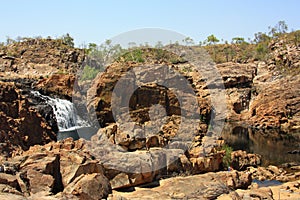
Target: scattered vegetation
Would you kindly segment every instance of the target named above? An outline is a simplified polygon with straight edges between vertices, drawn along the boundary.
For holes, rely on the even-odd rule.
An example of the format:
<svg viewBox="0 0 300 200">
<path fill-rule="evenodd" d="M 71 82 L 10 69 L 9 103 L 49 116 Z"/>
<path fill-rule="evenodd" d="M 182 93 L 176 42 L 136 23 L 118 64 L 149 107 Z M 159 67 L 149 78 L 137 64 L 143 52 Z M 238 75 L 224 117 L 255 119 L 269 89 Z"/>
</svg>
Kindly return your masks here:
<svg viewBox="0 0 300 200">
<path fill-rule="evenodd" d="M 60 38 L 64 44 L 68 45 L 70 47 L 74 47 L 74 39 L 68 34 L 70 33 L 68 33 L 64 35 Z"/>
<path fill-rule="evenodd" d="M 88 65 L 85 65 L 85 66 L 82 71 L 81 79 L 82 81 L 89 80 L 93 80 L 97 75 L 100 71 L 99 69 L 93 68 Z"/>
<path fill-rule="evenodd" d="M 225 144 L 224 146 L 223 144 L 222 150 L 226 151 L 225 152 L 223 159 L 223 164 L 224 168 L 226 168 L 230 167 L 232 159 L 231 161 L 231 154 L 233 150 L 232 147 L 229 146 Z"/>
<path fill-rule="evenodd" d="M 143 57 L 143 53 L 141 49 L 134 49 L 134 50 L 126 52 L 123 56 L 122 54 L 122 58 L 123 58 L 125 62 L 131 61 L 139 63 L 141 63 L 145 62 L 145 59 Z"/>
<path fill-rule="evenodd" d="M 193 39 L 189 37 L 184 38 L 182 41 L 186 45 L 193 47 L 197 47 L 202 46 L 211 56 L 213 60 L 217 63 L 232 62 L 245 63 L 253 61 L 269 61 L 272 51 L 270 47 L 276 41 L 284 40 L 284 42 L 294 45 L 298 47 L 300 43 L 300 30 L 296 31 L 288 32 L 288 26 L 284 21 L 280 21 L 274 26 L 268 27 L 268 32 L 259 32 L 254 34 L 254 38 L 251 40 L 250 38 L 246 39 L 240 36 L 234 37 L 229 41 L 224 41 L 218 38 L 213 34 L 209 35 L 204 41 L 200 41 L 198 46 L 196 45 Z M 103 71 L 106 65 L 114 61 L 123 62 L 131 62 L 142 63 L 150 61 L 167 62 L 174 64 L 185 62 L 180 56 L 172 55 L 164 50 L 163 49 L 164 46 L 160 40 L 152 47 L 147 43 L 138 45 L 134 42 L 128 43 L 129 49 L 124 49 L 118 44 L 113 44 L 111 40 L 106 40 L 103 44 L 99 45 L 90 42 L 88 45 L 81 45 L 87 56 L 85 60 L 82 79 L 86 80 L 94 78 L 98 72 Z M 8 56 L 20 57 L 22 54 L 19 49 L 14 50 L 14 44 L 17 42 L 29 42 L 34 38 L 18 37 L 14 39 L 7 37 L 5 42 L 0 43 L 0 49 L 4 50 Z M 55 39 L 48 37 L 44 39 L 40 36 L 36 36 L 35 39 L 39 39 L 41 41 L 53 40 L 59 45 L 67 47 L 74 47 L 74 39 L 67 33 Z M 280 60 L 277 60 L 275 64 L 280 71 L 287 71 L 288 63 L 284 63 Z M 177 40 L 174 45 L 180 45 Z M 189 71 L 189 69 L 182 69 L 185 71 Z M 296 69 L 288 69 L 292 71 Z"/>
</svg>

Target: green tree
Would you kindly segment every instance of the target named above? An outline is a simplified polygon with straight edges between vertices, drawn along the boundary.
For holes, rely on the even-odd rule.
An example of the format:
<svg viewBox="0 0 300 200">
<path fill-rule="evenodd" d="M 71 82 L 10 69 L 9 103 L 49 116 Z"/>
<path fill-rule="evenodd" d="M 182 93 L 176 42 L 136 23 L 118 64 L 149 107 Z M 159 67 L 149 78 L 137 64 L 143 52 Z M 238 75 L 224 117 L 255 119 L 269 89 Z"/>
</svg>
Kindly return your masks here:
<svg viewBox="0 0 300 200">
<path fill-rule="evenodd" d="M 82 72 L 81 79 L 79 79 L 83 81 L 86 80 L 93 80 L 97 75 L 100 71 L 101 70 L 88 66 L 90 65 L 85 65 L 85 67 L 84 67 Z"/>
<path fill-rule="evenodd" d="M 74 40 L 70 35 L 69 33 L 66 34 L 61 37 L 63 43 L 71 47 L 74 47 Z"/>
<path fill-rule="evenodd" d="M 213 34 L 207 37 L 207 41 L 209 45 L 215 44 L 219 42 L 219 38 L 218 40 Z"/>
<path fill-rule="evenodd" d="M 269 27 L 269 35 L 272 37 L 277 37 L 285 33 L 287 33 L 288 29 L 288 26 L 285 21 L 280 21 L 273 27 L 269 26 L 268 29 Z"/>
<path fill-rule="evenodd" d="M 88 54 L 88 56 L 86 60 L 86 64 L 93 68 L 99 69 L 100 71 L 104 69 L 105 66 L 115 59 L 120 56 L 123 51 L 123 50 L 119 44 L 114 45 L 111 40 L 106 40 L 104 43 L 99 46 L 94 43 L 89 43 L 87 52 Z"/>
<path fill-rule="evenodd" d="M 215 44 L 219 42 L 219 38 L 218 40 L 213 34 L 209 36 L 208 36 L 206 40 L 210 46 L 211 45 L 213 44 L 214 45 L 213 48 L 214 61 L 218 60 L 217 59 L 217 51 L 216 53 L 217 48 L 216 48 Z"/>
<path fill-rule="evenodd" d="M 232 151 L 233 151 L 232 147 L 229 146 L 225 144 L 222 148 L 223 151 L 224 149 L 225 153 L 223 159 L 223 166 L 227 168 L 230 167 L 232 161 L 231 156 Z"/>
<path fill-rule="evenodd" d="M 271 39 L 270 38 L 266 33 L 258 32 L 259 33 L 255 33 L 254 36 L 254 41 L 256 44 L 261 43 L 267 42 Z"/>
<path fill-rule="evenodd" d="M 232 38 L 232 43 L 235 44 L 241 44 L 246 43 L 244 38 L 242 37 L 236 37 Z"/>
</svg>

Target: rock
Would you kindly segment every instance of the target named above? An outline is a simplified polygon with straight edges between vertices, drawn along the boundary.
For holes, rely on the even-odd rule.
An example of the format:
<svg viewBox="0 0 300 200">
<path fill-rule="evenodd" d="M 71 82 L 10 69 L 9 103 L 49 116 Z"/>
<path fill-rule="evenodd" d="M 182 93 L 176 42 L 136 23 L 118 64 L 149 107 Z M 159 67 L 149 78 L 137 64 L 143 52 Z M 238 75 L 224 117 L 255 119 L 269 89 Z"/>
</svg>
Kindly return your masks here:
<svg viewBox="0 0 300 200">
<path fill-rule="evenodd" d="M 184 199 L 215 199 L 222 194 L 227 193 L 233 189 L 242 188 L 247 188 L 249 184 L 250 186 L 251 180 L 250 174 L 245 174 L 241 172 L 231 171 L 233 172 L 227 172 L 209 173 L 198 175 L 183 177 L 175 177 L 167 179 L 161 180 L 158 187 L 150 188 L 136 188 L 136 190 L 132 192 L 127 192 L 125 193 L 121 192 L 113 191 L 112 199 L 119 199 L 123 198 L 128 199 L 141 199 L 139 198 L 148 199 L 177 199 L 175 198 Z"/>
<path fill-rule="evenodd" d="M 0 184 L 7 185 L 15 189 L 16 190 L 20 191 L 20 187 L 16 176 L 14 175 L 7 174 L 3 173 L 0 173 Z"/>
<path fill-rule="evenodd" d="M 70 184 L 64 189 L 64 193 L 68 194 L 72 194 L 80 199 L 87 199 L 96 200 L 100 199 L 107 198 L 108 194 L 111 193 L 111 188 L 108 179 L 102 174 L 96 173 L 92 173 L 94 174 L 89 174 L 85 175 L 83 174 L 78 177 Z"/>
<path fill-rule="evenodd" d="M 99 173 L 104 173 L 103 167 L 98 161 L 86 160 L 87 158 L 71 152 L 62 152 L 61 155 L 61 167 L 62 181 L 64 186 L 66 186 L 74 180 L 74 179 L 82 174 Z"/>
<path fill-rule="evenodd" d="M 230 88 L 248 88 L 252 86 L 253 79 L 256 74 L 256 64 L 252 63 L 246 64 L 241 64 L 229 62 L 226 63 L 218 64 L 217 67 L 222 76 L 225 88 L 227 89 Z"/>
<path fill-rule="evenodd" d="M 104 166 L 106 176 L 109 178 L 113 189 L 122 188 L 126 188 L 142 184 L 149 183 L 162 177 L 183 173 L 188 174 L 196 174 L 206 172 L 219 170 L 222 162 L 222 158 L 224 154 L 222 151 L 216 151 L 218 140 L 212 138 L 210 141 L 209 137 L 204 137 L 205 147 L 194 147 L 187 151 L 188 147 L 184 146 L 184 142 L 176 142 L 169 144 L 168 148 L 152 147 L 148 150 L 141 150 L 130 152 L 128 152 L 118 145 L 110 143 L 105 135 L 99 131 L 92 139 L 91 143 L 89 143 L 87 148 Z M 205 148 L 207 152 L 203 153 Z M 107 130 L 112 130 L 109 127 Z"/>
<path fill-rule="evenodd" d="M 261 156 L 258 154 L 249 154 L 245 151 L 239 150 L 237 151 L 233 151 L 231 154 L 231 167 L 232 167 L 237 170 L 244 170 L 248 167 L 251 166 L 256 167 L 261 165 Z"/>
<path fill-rule="evenodd" d="M 282 184 L 282 185 L 277 186 L 273 186 L 269 187 L 272 191 L 274 199 L 284 199 L 291 200 L 298 199 L 299 197 L 300 190 L 299 187 L 299 179 L 298 181 L 294 181 Z"/>
<path fill-rule="evenodd" d="M 33 146 L 27 151 L 23 153 L 23 156 L 30 155 L 34 153 L 42 153 L 48 155 L 47 160 L 52 155 L 58 156 L 59 160 L 59 166 L 57 166 L 57 170 L 59 170 L 59 174 L 58 177 L 62 184 L 61 188 L 65 187 L 73 181 L 82 174 L 102 173 L 103 175 L 104 171 L 103 166 L 96 160 L 87 152 L 85 150 L 85 143 L 83 139 L 75 141 L 74 142 L 72 138 L 68 138 L 62 141 L 54 143 L 54 142 L 46 144 L 45 146 Z M 24 165 L 29 161 L 25 161 L 23 165 Z"/>
<path fill-rule="evenodd" d="M 289 168 L 285 168 L 285 169 L 270 165 L 271 166 L 265 167 L 260 167 L 256 168 L 252 167 L 248 167 L 247 171 L 248 170 L 252 175 L 252 178 L 258 180 L 262 181 L 267 180 L 276 180 L 282 182 L 286 182 L 298 180 L 300 176 L 300 173 L 298 169 L 294 169 L 294 171 L 291 167 Z"/>
<path fill-rule="evenodd" d="M 116 90 L 115 86 L 122 81 L 128 85 L 118 95 L 119 97 L 113 102 L 118 107 L 119 100 L 128 101 L 128 106 L 124 101 L 117 109 L 119 113 L 117 113 L 120 117 L 116 133 L 114 135 L 115 142 L 126 148 L 123 149 L 133 150 L 145 148 L 146 144 L 143 140 L 154 135 L 161 135 L 166 142 L 177 136 L 182 137 L 176 134 L 179 125 L 176 121 L 176 117 L 185 117 L 189 120 L 194 120 L 197 124 L 206 124 L 199 121 L 199 114 L 208 119 L 210 114 L 210 107 L 208 99 L 197 97 L 205 94 L 203 87 L 196 87 L 196 81 L 199 76 L 196 72 L 192 74 L 184 72 L 182 68 L 177 68 L 169 63 L 163 62 L 159 64 L 153 64 L 152 71 L 146 73 L 139 64 L 130 62 L 124 63 L 118 63 L 116 62 L 107 67 L 106 71 L 98 76 L 93 82 L 87 94 L 87 105 L 90 116 L 95 116 L 94 122 L 99 124 L 103 127 L 111 126 L 115 121 L 111 104 L 113 90 Z M 195 87 L 192 89 L 196 94 L 194 98 L 184 86 L 189 84 L 178 80 L 179 75 L 172 73 L 166 73 L 167 70 L 182 73 L 182 76 L 186 76 L 186 81 L 191 81 L 191 85 Z M 183 130 L 189 130 L 190 135 L 198 133 L 200 128 L 187 123 L 182 123 Z M 155 79 L 161 77 L 169 87 L 160 85 Z M 183 100 L 180 106 L 178 98 L 174 92 L 180 90 L 180 95 Z M 142 130 L 145 128 L 144 133 L 137 133 L 137 130 Z M 199 108 L 193 107 L 198 100 Z M 127 105 L 129 108 L 129 113 L 125 113 Z M 135 139 L 136 134 L 143 137 Z M 181 116 L 183 111 L 187 116 Z M 189 135 L 185 131 L 183 135 Z M 112 134 L 108 134 L 109 139 Z M 135 122 L 136 126 L 132 126 Z M 125 98 L 129 95 L 128 99 Z M 206 128 L 205 126 L 200 126 Z"/>
<path fill-rule="evenodd" d="M 300 122 L 299 98 L 300 90 L 300 80 L 298 71 L 299 67 L 300 52 L 299 48 L 289 41 L 284 39 L 280 40 L 274 40 L 270 45 L 270 50 L 269 59 L 265 62 L 253 62 L 242 64 L 229 62 L 216 65 L 222 76 L 228 98 L 227 105 L 229 111 L 227 119 L 233 121 L 245 120 L 250 125 L 259 129 L 280 129 L 286 132 L 290 130 L 298 130 Z"/>
<path fill-rule="evenodd" d="M 20 173 L 23 175 L 21 176 L 24 182 L 28 184 L 26 189 L 31 193 L 29 194 L 34 194 L 42 191 L 55 194 L 63 189 L 60 171 L 59 155 L 55 154 L 50 155 L 37 153 L 28 157 L 26 161 L 20 165 Z"/>
<path fill-rule="evenodd" d="M 299 68 L 300 49 L 293 44 L 284 40 L 279 41 L 273 41 L 270 45 L 270 49 L 271 51 L 269 59 L 266 63 L 262 63 L 258 66 L 257 75 L 253 81 L 253 84 L 255 88 L 256 94 L 249 108 L 249 113 L 250 123 L 259 128 L 277 128 L 286 131 L 295 127 L 299 126 L 300 119 L 299 108 L 300 81 L 298 72 L 293 74 L 293 70 Z"/>
<path fill-rule="evenodd" d="M 40 80 L 36 83 L 35 88 L 40 91 L 42 91 L 43 94 L 50 95 L 55 95 L 66 98 L 71 100 L 72 98 L 73 89 L 75 81 L 75 75 L 71 74 L 55 74 L 47 78 L 45 78 Z"/>
<path fill-rule="evenodd" d="M 38 112 L 30 107 L 27 100 L 22 96 L 20 91 L 16 87 L 14 83 L 8 83 L 0 82 L 0 109 L 1 107 L 0 116 L 1 129 L 0 132 L 0 143 L 5 144 L 0 148 L 0 152 L 6 156 L 11 156 L 14 152 L 14 150 L 27 150 L 31 146 L 37 144 L 44 144 L 53 140 L 56 140 L 56 136 L 47 122 Z"/>
<path fill-rule="evenodd" d="M 6 169 L 2 172 L 16 174 L 14 175 L 0 173 L 0 184 L 6 184 L 11 186 L 22 192 L 23 195 L 28 196 L 32 199 L 38 199 L 38 196 L 47 198 L 63 191 L 63 189 L 67 187 L 75 181 L 78 177 L 89 174 L 96 174 L 104 177 L 104 170 L 102 165 L 85 150 L 85 143 L 83 139 L 75 141 L 72 138 L 68 138 L 63 141 L 49 143 L 43 146 L 36 145 L 31 147 L 26 151 L 20 152 L 20 156 L 16 156 L 5 161 L 2 165 Z M 107 184 L 110 188 L 109 181 L 105 178 Z M 8 171 L 8 168 L 12 168 L 13 170 Z M 106 186 L 102 185 L 104 189 Z"/>
<path fill-rule="evenodd" d="M 15 200 L 24 200 L 24 196 L 20 195 L 13 194 L 9 193 L 0 193 L 0 199 L 4 199 Z"/>
<path fill-rule="evenodd" d="M 271 189 L 267 187 L 268 188 L 262 188 L 247 190 L 236 190 L 241 199 L 245 199 L 249 198 L 253 199 L 255 198 L 260 199 L 273 200 L 273 193 Z"/>
<path fill-rule="evenodd" d="M 53 73 L 76 73 L 76 70 L 78 70 L 82 63 L 85 55 L 83 50 L 78 49 L 62 44 L 60 40 L 48 39 L 26 39 L 21 42 L 17 42 L 13 44 L 6 46 L 5 50 L 0 54 L 6 54 L 9 52 L 15 56 L 0 56 L 0 65 L 5 66 L 1 68 L 6 72 L 11 72 L 16 73 L 13 75 L 22 76 L 35 77 L 46 76 Z"/>
</svg>

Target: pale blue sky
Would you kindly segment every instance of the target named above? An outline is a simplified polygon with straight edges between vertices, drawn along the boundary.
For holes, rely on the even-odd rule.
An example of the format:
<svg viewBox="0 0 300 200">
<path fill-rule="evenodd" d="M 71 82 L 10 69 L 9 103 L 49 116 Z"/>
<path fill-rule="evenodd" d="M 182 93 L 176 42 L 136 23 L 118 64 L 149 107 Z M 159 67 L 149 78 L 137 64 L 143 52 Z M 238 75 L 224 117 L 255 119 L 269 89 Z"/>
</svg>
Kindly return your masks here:
<svg viewBox="0 0 300 200">
<path fill-rule="evenodd" d="M 172 30 L 191 37 L 197 42 L 202 41 L 210 34 L 214 34 L 219 38 L 230 41 L 232 37 L 241 36 L 247 39 L 248 37 L 253 38 L 254 33 L 259 32 L 268 32 L 268 26 L 274 26 L 278 21 L 283 20 L 289 25 L 289 29 L 300 29 L 300 1 L 298 0 L 229 0 L 209 0 L 205 1 L 197 0 L 151 0 L 146 1 L 140 0 L 114 0 L 110 1 L 90 0 L 47 0 L 11 0 L 7 1 L 1 1 L 0 8 L 0 17 L 1 21 L 0 26 L 0 41 L 5 41 L 6 37 L 16 38 L 18 36 L 41 36 L 45 37 L 49 36 L 56 37 L 69 32 L 75 40 L 76 45 L 92 42 L 99 44 L 105 40 L 115 36 L 121 33 L 141 28 L 159 28 Z"/>
</svg>

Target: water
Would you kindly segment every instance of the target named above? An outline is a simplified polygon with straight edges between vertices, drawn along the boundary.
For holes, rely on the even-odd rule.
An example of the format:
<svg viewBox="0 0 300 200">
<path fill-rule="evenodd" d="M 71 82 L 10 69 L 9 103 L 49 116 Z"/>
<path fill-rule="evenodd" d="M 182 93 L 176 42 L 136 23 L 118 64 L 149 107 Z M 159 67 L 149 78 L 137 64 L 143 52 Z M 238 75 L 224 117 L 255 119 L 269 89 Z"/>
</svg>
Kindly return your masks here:
<svg viewBox="0 0 300 200">
<path fill-rule="evenodd" d="M 59 130 L 60 131 L 68 130 L 69 129 L 75 127 L 86 127 L 91 125 L 88 122 L 84 120 L 78 115 L 73 103 L 69 101 L 64 99 L 54 98 L 40 94 L 38 91 L 32 91 L 31 93 L 35 96 L 39 97 L 52 107 L 56 118 Z"/>
<path fill-rule="evenodd" d="M 73 103 L 69 101 L 64 99 L 54 98 L 40 94 L 38 91 L 31 91 L 32 94 L 37 97 L 41 99 L 51 106 L 55 115 L 57 122 L 59 131 L 58 131 L 57 135 L 57 139 L 60 140 L 64 139 L 68 137 L 72 137 L 75 141 L 76 140 L 80 138 L 90 139 L 92 135 L 96 133 L 96 129 L 92 127 L 91 126 L 89 122 L 82 119 L 77 113 L 77 111 Z"/>
<path fill-rule="evenodd" d="M 275 180 L 268 180 L 262 181 L 254 179 L 252 182 L 255 183 L 257 183 L 259 187 L 264 187 L 275 186 L 282 185 L 282 182 Z"/>
<path fill-rule="evenodd" d="M 262 166 L 275 165 L 280 165 L 284 163 L 289 163 L 293 162 L 300 163 L 300 133 L 289 134 L 281 132 L 278 130 L 253 130 L 250 128 L 245 127 L 241 125 L 231 124 L 225 124 L 223 131 L 222 136 L 226 143 L 227 143 L 235 150 L 244 150 L 250 153 L 256 153 L 262 155 Z M 292 154 L 293 151 L 298 153 Z"/>
</svg>

